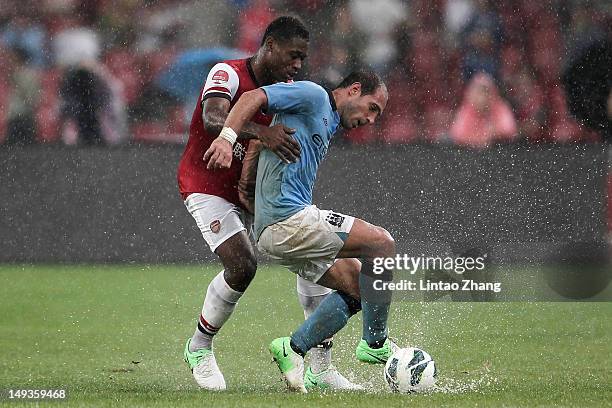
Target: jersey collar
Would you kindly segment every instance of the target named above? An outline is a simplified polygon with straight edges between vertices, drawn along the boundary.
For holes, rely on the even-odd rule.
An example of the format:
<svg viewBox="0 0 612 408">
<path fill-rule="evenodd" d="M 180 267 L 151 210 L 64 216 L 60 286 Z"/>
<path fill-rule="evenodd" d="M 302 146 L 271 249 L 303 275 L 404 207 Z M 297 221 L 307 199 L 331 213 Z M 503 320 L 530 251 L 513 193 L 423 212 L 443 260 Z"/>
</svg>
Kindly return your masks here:
<svg viewBox="0 0 612 408">
<path fill-rule="evenodd" d="M 260 87 L 261 86 L 258 82 L 252 68 L 252 57 L 251 57 L 247 59 L 246 63 L 248 72 L 250 76 L 256 87 Z"/>
<path fill-rule="evenodd" d="M 336 104 L 335 99 L 331 90 L 326 88 L 327 89 L 325 89 L 328 94 L 330 103 L 331 106 L 333 111 L 337 111 L 337 107 Z"/>
</svg>

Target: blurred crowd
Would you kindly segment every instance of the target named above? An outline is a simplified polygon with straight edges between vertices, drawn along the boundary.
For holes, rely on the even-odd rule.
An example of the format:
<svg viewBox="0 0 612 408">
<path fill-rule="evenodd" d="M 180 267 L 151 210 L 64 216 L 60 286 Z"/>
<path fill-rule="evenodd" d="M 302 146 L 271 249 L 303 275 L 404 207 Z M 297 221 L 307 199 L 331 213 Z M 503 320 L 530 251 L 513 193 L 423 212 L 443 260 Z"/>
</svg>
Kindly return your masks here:
<svg viewBox="0 0 612 408">
<path fill-rule="evenodd" d="M 481 149 L 498 143 L 545 143 L 598 142 L 601 136 L 579 124 L 569 113 L 566 94 L 561 84 L 562 71 L 567 62 L 595 40 L 609 36 L 612 25 L 612 1 L 558 0 L 515 0 L 499 2 L 487 0 L 292 0 L 83 0 L 0 0 L 0 144 L 52 143 L 79 144 L 115 144 L 137 142 L 184 143 L 195 98 L 181 98 L 160 87 L 159 78 L 184 51 L 224 46 L 250 55 L 258 48 L 265 26 L 278 15 L 289 13 L 300 16 L 311 30 L 310 53 L 302 77 L 333 87 L 350 70 L 367 64 L 386 78 L 391 98 L 383 119 L 374 127 L 365 127 L 342 134 L 349 143 L 452 143 Z"/>
</svg>

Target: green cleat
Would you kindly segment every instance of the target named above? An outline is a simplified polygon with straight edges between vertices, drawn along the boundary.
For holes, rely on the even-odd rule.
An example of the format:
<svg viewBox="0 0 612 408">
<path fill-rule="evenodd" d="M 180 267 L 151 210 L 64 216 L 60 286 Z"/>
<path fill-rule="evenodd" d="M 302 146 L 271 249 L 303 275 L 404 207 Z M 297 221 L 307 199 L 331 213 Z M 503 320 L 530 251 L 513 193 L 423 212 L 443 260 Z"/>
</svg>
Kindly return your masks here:
<svg viewBox="0 0 612 408">
<path fill-rule="evenodd" d="M 289 389 L 295 391 L 306 393 L 307 391 L 304 385 L 304 359 L 290 347 L 290 337 L 284 337 L 273 340 L 269 346 L 269 350 L 278 366 Z"/>
<path fill-rule="evenodd" d="M 363 362 L 374 364 L 385 364 L 391 355 L 400 348 L 393 342 L 388 337 L 381 348 L 374 349 L 369 346 L 365 340 L 361 339 L 357 347 L 355 352 L 357 359 Z"/>
<path fill-rule="evenodd" d="M 307 390 L 319 389 L 320 390 L 345 391 L 355 391 L 364 390 L 361 385 L 353 383 L 337 371 L 336 367 L 330 366 L 329 368 L 315 375 L 309 367 L 306 372 L 304 380 L 305 386 Z"/>
<path fill-rule="evenodd" d="M 200 388 L 219 391 L 226 389 L 226 384 L 223 376 L 218 367 L 212 350 L 203 348 L 192 352 L 188 349 L 192 338 L 189 338 L 186 344 L 184 352 L 184 360 L 189 366 L 192 372 L 193 376 Z"/>
</svg>

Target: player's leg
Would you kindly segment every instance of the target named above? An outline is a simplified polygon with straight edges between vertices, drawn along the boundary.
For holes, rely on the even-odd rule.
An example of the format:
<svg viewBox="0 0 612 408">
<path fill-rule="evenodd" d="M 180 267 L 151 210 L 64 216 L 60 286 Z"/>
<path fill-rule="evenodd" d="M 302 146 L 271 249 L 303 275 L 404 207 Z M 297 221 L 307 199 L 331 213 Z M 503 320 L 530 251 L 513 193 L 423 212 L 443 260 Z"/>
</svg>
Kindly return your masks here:
<svg viewBox="0 0 612 408">
<path fill-rule="evenodd" d="M 332 355 L 333 337 L 330 336 L 314 346 L 307 352 L 309 364 L 305 372 L 304 381 L 307 389 L 312 389 L 317 388 L 331 390 L 358 390 L 363 389 L 363 387 L 350 381 L 339 372 L 332 364 Z M 303 307 L 306 320 L 315 313 L 321 313 L 320 306 L 330 296 L 334 297 L 337 295 L 332 290 L 326 287 L 297 276 L 297 284 L 298 296 Z M 338 260 L 339 264 L 335 268 L 346 269 L 348 274 L 351 270 L 358 271 L 360 267 L 359 260 Z"/>
<path fill-rule="evenodd" d="M 392 279 L 392 270 L 383 268 L 382 272 L 374 274 L 373 258 L 394 258 L 396 254 L 395 243 L 392 237 L 385 229 L 368 223 L 362 220 L 356 219 L 344 246 L 338 255 L 340 257 L 359 257 L 362 261 L 362 267 L 359 276 L 359 283 L 361 299 L 363 327 L 363 338 L 357 350 L 358 359 L 373 362 L 367 355 L 371 354 L 379 358 L 378 354 L 383 354 L 382 358 L 388 354 L 388 350 L 391 346 L 387 340 L 388 334 L 387 322 L 391 300 L 391 292 L 387 290 L 374 290 L 374 282 L 378 280 L 389 283 Z M 380 349 L 376 352 L 370 349 Z"/>
<path fill-rule="evenodd" d="M 360 284 L 360 262 L 353 259 L 343 259 L 333 263 L 335 259 L 348 242 L 355 221 L 354 217 L 347 216 L 329 211 L 321 211 L 312 206 L 284 221 L 268 228 L 260 235 L 259 248 L 278 259 L 291 270 L 304 278 L 338 291 L 329 295 L 291 337 L 278 338 L 271 343 L 270 350 L 286 380 L 290 389 L 305 391 L 301 375 L 303 371 L 303 357 L 308 350 L 345 326 L 349 318 L 361 308 L 359 284 Z M 380 228 L 372 228 L 371 233 L 374 241 L 371 246 L 362 250 L 366 261 L 371 264 L 374 257 L 390 255 L 394 250 L 394 244 L 388 233 Z M 384 337 L 382 345 L 386 344 L 386 314 L 383 329 Z M 352 244 L 348 248 L 352 250 L 356 246 Z M 360 227 L 363 221 L 357 221 Z"/>
<path fill-rule="evenodd" d="M 374 291 L 372 287 L 373 279 L 392 280 L 391 271 L 385 271 L 379 275 L 373 275 L 373 259 L 377 257 L 393 257 L 395 253 L 395 245 L 390 235 L 382 228 L 376 227 L 356 218 L 346 241 L 338 256 L 354 255 L 359 256 L 363 253 L 362 264 L 354 259 L 343 259 L 337 262 L 319 278 L 318 283 L 337 290 L 326 298 L 312 316 L 297 329 L 291 337 L 291 348 L 299 354 L 303 353 L 323 338 L 333 335 L 345 326 L 349 318 L 360 310 L 364 309 L 363 324 L 363 339 L 360 343 L 357 354 L 360 360 L 371 362 L 384 362 L 393 346 L 387 339 L 387 323 L 389 307 L 391 300 L 390 292 Z"/>
<path fill-rule="evenodd" d="M 211 250 L 218 255 L 225 269 L 215 276 L 208 286 L 201 313 L 193 336 L 188 340 L 185 351 L 185 359 L 192 369 L 194 377 L 200 386 L 207 389 L 225 389 L 225 381 L 216 363 L 212 349 L 213 337 L 230 317 L 238 301 L 254 276 L 257 267 L 255 255 L 242 220 L 240 210 L 234 205 L 219 197 L 202 194 L 191 194 L 185 203 L 196 222 Z"/>
<path fill-rule="evenodd" d="M 307 319 L 312 315 L 321 303 L 333 290 L 309 281 L 297 275 L 296 291 L 299 302 L 303 309 L 304 313 L 304 318 Z M 313 373 L 317 374 L 329 368 L 331 364 L 331 356 L 332 338 L 328 338 L 308 351 L 310 363 L 310 369 Z"/>
<path fill-rule="evenodd" d="M 332 336 L 345 326 L 349 318 L 360 310 L 358 279 L 361 263 L 355 259 L 342 259 L 335 262 L 318 281 L 323 285 L 336 290 L 327 296 L 314 312 L 291 336 L 291 348 L 303 357 L 306 352 L 323 340 Z"/>
<path fill-rule="evenodd" d="M 192 351 L 202 348 L 211 348 L 213 338 L 230 317 L 238 301 L 255 275 L 257 264 L 253 248 L 245 231 L 240 231 L 218 246 L 215 252 L 219 257 L 224 269 L 216 275 L 208 286 L 204 302 L 195 333 L 192 338 L 191 347 Z"/>
<path fill-rule="evenodd" d="M 335 326 L 345 324 L 343 317 L 339 315 L 338 320 L 324 321 L 328 311 L 337 310 L 337 303 L 344 303 L 340 310 L 346 310 L 346 303 L 339 297 L 359 299 L 359 289 L 358 285 L 360 262 L 354 259 L 335 260 L 336 256 L 343 247 L 354 222 L 354 218 L 330 211 L 322 211 L 311 205 L 289 218 L 265 229 L 260 235 L 258 245 L 261 250 L 276 259 L 306 281 L 318 284 L 339 291 L 330 294 L 300 328 L 302 333 L 309 333 L 299 343 L 298 352 L 303 355 L 337 331 Z M 359 300 L 352 302 L 359 305 Z"/>
<path fill-rule="evenodd" d="M 344 245 L 338 254 L 338 258 L 358 258 L 372 261 L 374 258 L 385 257 L 395 257 L 396 251 L 394 239 L 383 227 L 376 226 L 358 218 L 355 218 L 347 238 L 344 243 Z"/>
<path fill-rule="evenodd" d="M 295 333 L 290 337 L 277 338 L 270 344 L 269 349 L 287 383 L 290 390 L 306 392 L 305 384 L 310 388 L 328 388 L 338 390 L 358 390 L 363 388 L 351 382 L 339 373 L 333 366 L 317 374 L 313 373 L 309 368 L 304 377 L 304 358 L 307 351 L 315 347 L 341 328 L 355 311 L 347 311 L 337 308 L 347 304 L 336 301 L 342 292 L 334 291 L 327 296 L 309 317 L 300 327 L 302 334 Z M 359 261 L 346 259 L 335 262 L 330 268 L 342 272 L 337 275 L 349 274 L 354 276 L 356 282 L 359 271 Z M 316 272 L 322 265 L 315 262 L 307 266 L 308 271 L 303 275 L 308 276 L 319 276 L 325 272 L 326 267 L 320 272 Z M 343 289 L 350 290 L 345 284 L 351 280 L 341 279 L 336 287 L 330 283 L 331 289 Z M 359 300 L 351 303 L 359 308 Z M 353 288 L 354 292 L 358 293 L 358 288 Z M 296 337 L 297 344 L 293 341 Z"/>
</svg>

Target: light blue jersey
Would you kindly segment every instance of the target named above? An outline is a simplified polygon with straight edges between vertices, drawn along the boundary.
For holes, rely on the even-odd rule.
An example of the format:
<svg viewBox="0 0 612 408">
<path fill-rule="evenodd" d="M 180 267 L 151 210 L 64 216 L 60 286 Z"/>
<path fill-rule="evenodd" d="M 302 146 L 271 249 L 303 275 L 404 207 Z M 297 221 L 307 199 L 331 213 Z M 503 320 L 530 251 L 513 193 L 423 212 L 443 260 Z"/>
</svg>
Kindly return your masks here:
<svg viewBox="0 0 612 408">
<path fill-rule="evenodd" d="M 332 95 L 315 83 L 306 80 L 292 83 L 280 83 L 262 87 L 268 97 L 268 113 L 275 113 L 272 125 L 280 123 L 297 131 L 293 136 L 300 144 L 301 152 L 298 162 L 286 164 L 275 154 L 266 148 L 260 153 L 257 173 L 255 201 L 255 232 L 257 240 L 264 229 L 268 226 L 284 220 L 312 204 L 312 193 L 318 168 L 327 152 L 331 138 L 341 122 Z"/>
</svg>

